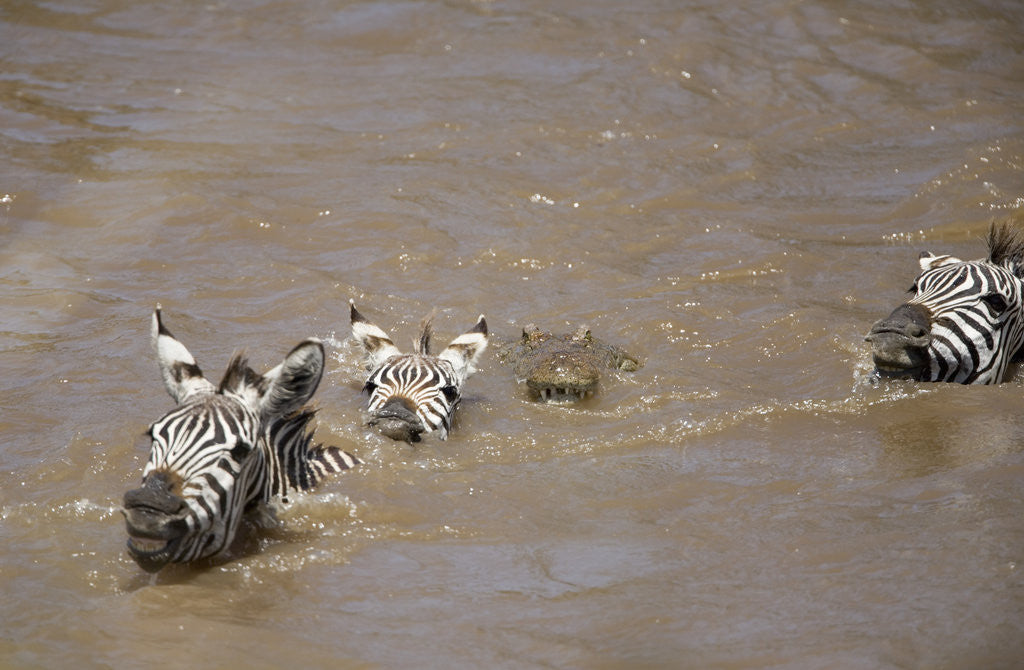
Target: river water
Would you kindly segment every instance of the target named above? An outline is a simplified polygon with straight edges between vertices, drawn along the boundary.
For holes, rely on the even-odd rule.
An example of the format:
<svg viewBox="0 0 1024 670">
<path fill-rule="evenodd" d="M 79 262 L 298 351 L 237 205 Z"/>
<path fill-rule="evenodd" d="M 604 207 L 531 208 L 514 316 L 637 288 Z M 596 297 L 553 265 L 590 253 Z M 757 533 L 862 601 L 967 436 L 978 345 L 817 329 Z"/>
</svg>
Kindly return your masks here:
<svg viewBox="0 0 1024 670">
<path fill-rule="evenodd" d="M 1024 6 L 1014 0 L 682 2 L 669 0 L 203 1 L 53 0 L 0 7 L 0 429 L 0 665 L 7 667 L 351 667 L 1012 668 L 1024 655 L 1024 374 L 990 388 L 871 381 L 865 332 L 903 299 L 921 250 L 983 257 L 987 225 L 1020 212 L 1024 197 Z M 325 339 L 330 359 L 318 395 L 318 439 L 357 453 L 367 465 L 321 485 L 249 532 L 227 560 L 145 575 L 126 554 L 120 496 L 138 484 L 148 448 L 141 433 L 170 406 L 149 345 L 149 314 L 155 304 L 215 382 L 235 349 L 266 371 L 305 336 Z M 359 353 L 349 340 L 348 298 L 406 347 L 422 317 L 435 307 L 438 338 L 448 341 L 485 313 L 495 340 L 466 390 L 450 440 L 397 444 L 366 429 Z M 646 362 L 637 373 L 607 373 L 597 396 L 577 407 L 534 404 L 493 353 L 529 323 L 564 333 L 582 324 Z"/>
</svg>

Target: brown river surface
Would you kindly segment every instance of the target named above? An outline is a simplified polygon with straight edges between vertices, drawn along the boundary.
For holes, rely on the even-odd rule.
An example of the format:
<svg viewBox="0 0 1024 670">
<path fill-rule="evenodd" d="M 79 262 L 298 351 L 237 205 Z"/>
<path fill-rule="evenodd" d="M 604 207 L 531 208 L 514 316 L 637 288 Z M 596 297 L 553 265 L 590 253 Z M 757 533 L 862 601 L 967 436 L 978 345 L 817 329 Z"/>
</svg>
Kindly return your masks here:
<svg viewBox="0 0 1024 670">
<path fill-rule="evenodd" d="M 1024 207 L 1024 6 L 1015 0 L 801 1 L 257 0 L 155 3 L 120 0 L 54 0 L 0 5 L 0 667 L 517 668 L 1020 668 L 1024 662 L 1024 373 L 992 388 L 871 380 L 866 331 L 905 298 L 921 249 L 980 258 L 986 226 Z M 317 395 L 319 439 L 357 453 L 367 464 L 304 495 L 244 536 L 228 559 L 146 575 L 127 555 L 120 497 L 140 481 L 147 425 L 170 408 L 149 343 L 149 316 L 155 304 L 215 381 L 236 349 L 266 371 L 303 337 L 317 336 L 328 344 L 328 367 Z M 485 314 L 495 339 L 465 393 L 451 438 L 412 446 L 378 436 L 365 426 L 360 357 L 349 338 L 348 298 L 407 347 L 421 318 L 436 306 L 435 330 L 445 342 Z M 574 408 L 532 402 L 494 351 L 530 323 L 564 332 L 582 325 L 644 359 L 640 371 L 605 375 L 599 395 Z"/>
</svg>

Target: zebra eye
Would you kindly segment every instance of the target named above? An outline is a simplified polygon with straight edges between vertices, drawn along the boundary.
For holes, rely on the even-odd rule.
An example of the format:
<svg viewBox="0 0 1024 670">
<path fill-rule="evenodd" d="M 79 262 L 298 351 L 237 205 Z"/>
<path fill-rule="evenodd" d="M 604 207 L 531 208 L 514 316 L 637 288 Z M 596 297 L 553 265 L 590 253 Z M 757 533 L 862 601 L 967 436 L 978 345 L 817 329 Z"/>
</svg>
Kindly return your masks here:
<svg viewBox="0 0 1024 670">
<path fill-rule="evenodd" d="M 982 297 L 981 299 L 995 314 L 999 314 L 1003 312 L 1007 309 L 1008 305 L 1004 297 L 997 293 L 991 293 Z"/>
<path fill-rule="evenodd" d="M 444 386 L 441 390 L 448 402 L 451 403 L 455 401 L 458 397 L 459 393 L 455 386 Z"/>
<path fill-rule="evenodd" d="M 236 442 L 235 446 L 230 451 L 231 458 L 237 462 L 242 462 L 252 450 L 252 446 L 240 438 Z"/>
<path fill-rule="evenodd" d="M 363 388 L 363 392 L 367 393 L 368 395 L 372 395 L 378 385 L 371 382 L 367 382 Z"/>
<path fill-rule="evenodd" d="M 908 293 L 917 293 L 919 289 L 917 281 L 908 289 Z"/>
</svg>

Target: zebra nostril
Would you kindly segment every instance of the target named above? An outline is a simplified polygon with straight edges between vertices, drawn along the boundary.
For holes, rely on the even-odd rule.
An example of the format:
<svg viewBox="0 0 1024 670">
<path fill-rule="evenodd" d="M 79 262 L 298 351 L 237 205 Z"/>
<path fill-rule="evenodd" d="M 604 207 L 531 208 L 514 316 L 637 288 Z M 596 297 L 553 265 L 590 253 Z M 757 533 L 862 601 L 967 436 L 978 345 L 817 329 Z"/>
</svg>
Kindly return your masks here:
<svg viewBox="0 0 1024 670">
<path fill-rule="evenodd" d="M 915 339 L 924 337 L 928 332 L 921 326 L 918 324 L 912 323 L 908 324 L 904 331 L 907 336 Z"/>
</svg>

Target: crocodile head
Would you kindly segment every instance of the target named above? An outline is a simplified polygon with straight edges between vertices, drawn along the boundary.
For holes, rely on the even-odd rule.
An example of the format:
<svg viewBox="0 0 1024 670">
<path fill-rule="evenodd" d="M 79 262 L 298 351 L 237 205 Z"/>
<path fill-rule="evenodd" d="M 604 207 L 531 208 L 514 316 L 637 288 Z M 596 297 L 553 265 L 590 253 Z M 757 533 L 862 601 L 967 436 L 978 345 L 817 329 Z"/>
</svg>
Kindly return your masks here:
<svg viewBox="0 0 1024 670">
<path fill-rule="evenodd" d="M 638 368 L 637 361 L 618 348 L 608 345 L 593 337 L 587 328 L 582 327 L 572 334 L 556 335 L 542 331 L 532 324 L 524 328 L 521 340 L 511 349 L 506 358 L 508 362 L 513 363 L 516 378 L 525 382 L 532 395 L 543 401 L 578 401 L 593 395 L 597 389 L 602 369 L 610 368 L 631 371 Z"/>
</svg>

